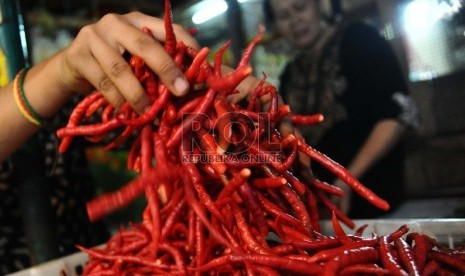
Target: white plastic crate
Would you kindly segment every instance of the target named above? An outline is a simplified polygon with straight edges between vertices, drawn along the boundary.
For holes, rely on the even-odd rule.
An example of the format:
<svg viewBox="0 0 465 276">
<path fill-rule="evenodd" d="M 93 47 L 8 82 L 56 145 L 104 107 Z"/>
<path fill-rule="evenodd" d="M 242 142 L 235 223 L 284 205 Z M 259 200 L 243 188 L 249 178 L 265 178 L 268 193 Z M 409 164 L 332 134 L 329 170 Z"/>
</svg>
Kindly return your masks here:
<svg viewBox="0 0 465 276">
<path fill-rule="evenodd" d="M 355 229 L 350 229 L 341 224 L 344 230 L 348 233 L 353 233 L 360 226 L 367 224 L 368 226 L 363 233 L 363 237 L 370 237 L 371 233 L 375 233 L 379 236 L 389 234 L 393 232 L 403 225 L 408 225 L 409 229 L 410 229 L 408 233 L 417 232 L 427 235 L 435 239 L 439 242 L 451 248 L 460 243 L 465 244 L 465 219 L 381 219 L 379 220 L 354 220 L 356 225 Z M 331 221 L 324 221 L 322 224 L 322 232 L 328 234 L 333 234 Z"/>
<path fill-rule="evenodd" d="M 83 252 L 78 252 L 71 255 L 51 261 L 47 262 L 31 268 L 10 274 L 7 276 L 74 276 L 83 271 L 83 269 L 88 259 L 87 254 Z"/>
<path fill-rule="evenodd" d="M 465 219 L 389 219 L 385 220 L 355 220 L 357 227 L 368 223 L 368 226 L 364 232 L 363 236 L 370 237 L 372 232 L 381 235 L 390 234 L 396 230 L 402 225 L 407 224 L 410 229 L 409 233 L 414 232 L 419 232 L 434 238 L 440 242 L 451 247 L 458 243 L 465 244 Z M 74 276 L 81 272 L 88 259 L 86 253 L 80 252 L 65 257 L 42 264 L 38 266 L 34 267 L 8 275 L 9 276 Z M 332 230 L 331 221 L 322 221 L 322 232 L 328 234 L 332 234 Z M 343 227 L 349 233 L 353 233 L 354 230 Z"/>
</svg>

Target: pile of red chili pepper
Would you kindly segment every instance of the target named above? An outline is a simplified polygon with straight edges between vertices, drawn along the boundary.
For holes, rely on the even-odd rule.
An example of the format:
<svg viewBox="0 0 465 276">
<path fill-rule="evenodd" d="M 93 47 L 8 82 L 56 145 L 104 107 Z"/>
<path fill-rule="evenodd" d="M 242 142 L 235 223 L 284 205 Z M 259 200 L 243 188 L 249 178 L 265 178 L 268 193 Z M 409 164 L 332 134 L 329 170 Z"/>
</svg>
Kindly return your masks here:
<svg viewBox="0 0 465 276">
<path fill-rule="evenodd" d="M 108 213 L 125 206 L 140 196 L 145 195 L 147 204 L 140 223 L 131 223 L 112 237 L 103 247 L 90 249 L 78 246 L 89 255 L 89 262 L 85 268 L 83 275 L 230 275 L 292 275 L 296 274 L 353 275 L 364 274 L 387 275 L 450 275 L 465 274 L 465 251 L 443 247 L 429 236 L 418 233 L 408 233 L 409 229 L 404 225 L 390 235 L 363 237 L 363 225 L 352 234 L 345 233 L 339 221 L 354 229 L 355 224 L 332 204 L 330 197 L 344 195 L 340 189 L 314 178 L 298 178 L 298 154 L 305 154 L 314 162 L 318 162 L 344 181 L 356 192 L 381 209 L 388 209 L 389 205 L 355 179 L 341 166 L 291 134 L 285 136 L 277 130 L 279 123 L 289 117 L 294 124 L 313 124 L 322 120 L 321 115 L 300 116 L 292 114 L 288 105 L 278 105 L 278 92 L 263 80 L 245 104 L 235 104 L 226 99 L 235 92 L 239 83 L 252 73 L 248 64 L 254 46 L 260 41 L 263 31 L 247 46 L 237 67 L 231 74 L 223 75 L 221 71 L 222 56 L 229 42 L 215 54 L 213 66 L 207 60 L 208 48 L 197 50 L 176 41 L 172 27 L 170 3 L 165 0 L 166 50 L 175 60 L 191 84 L 191 91 L 184 97 L 175 97 L 138 56 L 131 56 L 130 64 L 153 101 L 152 107 L 140 116 L 127 105 L 117 112 L 98 91 L 87 96 L 76 106 L 66 126 L 58 130 L 57 135 L 61 138 L 60 151 L 64 153 L 74 137 L 83 136 L 92 142 L 102 142 L 114 137 L 104 148 L 111 150 L 130 140 L 131 145 L 127 162 L 129 168 L 139 173 L 135 179 L 117 191 L 103 195 L 89 202 L 87 207 L 90 219 L 94 221 Z M 319 204 L 331 211 L 335 236 L 322 234 L 320 229 Z M 270 99 L 266 109 L 258 100 L 265 97 Z M 97 114 L 100 121 L 89 120 Z"/>
</svg>

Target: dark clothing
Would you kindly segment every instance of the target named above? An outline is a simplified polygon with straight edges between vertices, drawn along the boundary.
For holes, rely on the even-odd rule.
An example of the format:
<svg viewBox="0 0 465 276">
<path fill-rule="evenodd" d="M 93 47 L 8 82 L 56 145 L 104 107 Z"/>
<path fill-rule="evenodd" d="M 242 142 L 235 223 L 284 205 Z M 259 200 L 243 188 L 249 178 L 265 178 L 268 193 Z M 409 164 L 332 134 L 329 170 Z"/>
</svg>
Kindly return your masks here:
<svg viewBox="0 0 465 276">
<path fill-rule="evenodd" d="M 86 213 L 85 202 L 95 197 L 95 187 L 88 170 L 88 166 L 84 150 L 84 143 L 80 143 L 77 138 L 66 153 L 62 155 L 57 153 L 58 140 L 55 133 L 52 129 L 57 129 L 65 124 L 73 106 L 77 104 L 79 97 L 77 97 L 57 115 L 51 123 L 50 130 L 43 129 L 38 135 L 43 142 L 44 159 L 46 186 L 42 188 L 49 194 L 49 202 L 52 213 L 52 221 L 57 247 L 56 251 L 61 257 L 77 251 L 76 244 L 81 244 L 87 246 L 93 246 L 103 243 L 108 237 L 107 229 L 100 223 L 90 223 Z M 22 206 L 18 188 L 13 181 L 16 166 L 11 160 L 7 161 L 0 165 L 0 275 L 2 275 L 27 268 L 31 265 L 31 258 L 28 246 L 29 241 L 26 234 Z"/>
<path fill-rule="evenodd" d="M 319 125 L 300 128 L 308 143 L 342 165 L 348 166 L 367 138 L 375 124 L 384 119 L 395 119 L 409 125 L 415 125 L 416 115 L 413 103 L 408 94 L 407 87 L 395 55 L 386 41 L 372 27 L 359 23 L 354 23 L 344 28 L 342 27 L 326 38 L 323 44 L 299 55 L 288 64 L 281 78 L 280 89 L 285 102 L 290 105 L 293 113 L 301 114 L 324 113 L 325 121 Z M 373 166 L 360 180 L 365 186 L 369 187 L 395 207 L 403 199 L 403 153 L 400 143 L 395 148 Z M 385 214 L 354 194 L 349 215 L 352 218 L 367 218 Z M 321 179 L 331 183 L 334 176 L 316 164 L 312 164 L 313 173 Z"/>
</svg>

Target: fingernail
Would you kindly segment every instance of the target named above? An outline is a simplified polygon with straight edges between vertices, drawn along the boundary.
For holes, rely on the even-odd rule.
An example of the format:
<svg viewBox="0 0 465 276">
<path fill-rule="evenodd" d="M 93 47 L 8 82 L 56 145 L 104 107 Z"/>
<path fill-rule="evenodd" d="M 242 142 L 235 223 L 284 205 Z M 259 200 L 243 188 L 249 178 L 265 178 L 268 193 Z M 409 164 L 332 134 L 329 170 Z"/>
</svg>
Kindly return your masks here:
<svg viewBox="0 0 465 276">
<path fill-rule="evenodd" d="M 174 87 L 176 91 L 175 92 L 177 96 L 182 96 L 186 94 L 189 86 L 188 82 L 183 78 L 181 77 L 177 77 L 174 83 Z"/>
</svg>

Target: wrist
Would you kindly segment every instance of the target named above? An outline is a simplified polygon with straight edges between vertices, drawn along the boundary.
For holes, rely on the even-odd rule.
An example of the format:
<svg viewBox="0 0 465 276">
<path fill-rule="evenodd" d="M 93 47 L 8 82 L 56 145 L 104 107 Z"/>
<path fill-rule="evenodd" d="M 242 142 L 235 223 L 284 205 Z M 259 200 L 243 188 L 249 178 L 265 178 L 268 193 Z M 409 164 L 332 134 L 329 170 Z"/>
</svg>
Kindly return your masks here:
<svg viewBox="0 0 465 276">
<path fill-rule="evenodd" d="M 69 100 L 73 93 L 66 84 L 62 82 L 60 76 L 63 72 L 63 69 L 60 64 L 58 56 L 55 56 L 31 68 L 30 69 L 25 76 L 23 84 L 24 93 L 33 108 L 41 117 L 46 119 L 51 117 Z"/>
</svg>

